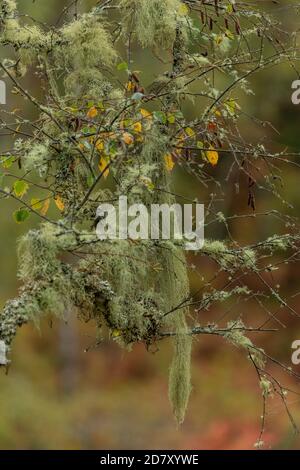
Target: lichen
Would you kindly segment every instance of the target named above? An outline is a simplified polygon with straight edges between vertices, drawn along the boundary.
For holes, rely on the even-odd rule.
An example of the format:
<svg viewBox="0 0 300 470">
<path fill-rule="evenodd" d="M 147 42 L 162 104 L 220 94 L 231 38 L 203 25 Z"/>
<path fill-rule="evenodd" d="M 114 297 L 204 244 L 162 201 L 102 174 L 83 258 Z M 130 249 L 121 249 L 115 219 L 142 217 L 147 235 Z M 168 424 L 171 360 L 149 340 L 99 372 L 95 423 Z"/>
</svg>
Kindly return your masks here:
<svg viewBox="0 0 300 470">
<path fill-rule="evenodd" d="M 227 330 L 223 335 L 227 340 L 235 346 L 246 350 L 253 361 L 258 368 L 264 369 L 266 362 L 263 350 L 259 348 L 254 346 L 250 338 L 245 335 L 246 328 L 241 320 L 237 320 L 228 323 Z"/>
<path fill-rule="evenodd" d="M 233 249 L 229 248 L 223 241 L 215 240 L 205 240 L 204 246 L 201 251 L 216 261 L 220 265 L 222 269 L 232 272 L 240 268 L 254 270 L 256 270 L 256 258 L 255 251 L 249 248 L 243 249 Z"/>
<path fill-rule="evenodd" d="M 138 40 L 143 47 L 161 46 L 166 47 L 170 46 L 174 41 L 178 23 L 182 22 L 183 25 L 187 26 L 186 19 L 181 17 L 179 13 L 182 2 L 178 0 L 167 0 L 163 1 L 159 0 L 121 0 L 120 5 L 127 14 L 129 27 L 134 29 Z"/>
<path fill-rule="evenodd" d="M 46 141 L 42 143 L 36 143 L 32 145 L 25 156 L 24 161 L 24 167 L 27 171 L 34 170 L 42 177 L 45 177 L 47 172 L 48 163 L 50 159 L 51 154 L 49 148 L 49 143 Z"/>
</svg>

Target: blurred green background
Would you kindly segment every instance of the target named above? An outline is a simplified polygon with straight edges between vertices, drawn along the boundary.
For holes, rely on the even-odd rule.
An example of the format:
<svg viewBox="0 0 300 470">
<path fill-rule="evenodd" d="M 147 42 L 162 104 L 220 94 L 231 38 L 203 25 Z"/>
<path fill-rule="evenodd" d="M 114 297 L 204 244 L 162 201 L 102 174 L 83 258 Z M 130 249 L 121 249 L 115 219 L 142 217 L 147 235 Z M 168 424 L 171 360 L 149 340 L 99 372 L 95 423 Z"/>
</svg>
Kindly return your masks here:
<svg viewBox="0 0 300 470">
<path fill-rule="evenodd" d="M 21 329 L 14 343 L 11 366 L 7 375 L 0 370 L 0 449 L 239 449 L 252 448 L 259 434 L 262 400 L 255 372 L 243 354 L 221 340 L 208 337 L 200 337 L 195 340 L 193 358 L 193 391 L 185 423 L 178 429 L 172 415 L 167 398 L 167 380 L 171 351 L 170 343 L 159 344 L 159 352 L 153 354 L 138 345 L 129 353 L 121 351 L 116 344 L 107 341 L 95 348 L 95 331 L 92 325 L 81 325 L 74 318 L 68 325 L 58 321 L 51 323 L 46 318 L 38 328 L 27 326 Z M 297 77 L 287 65 L 262 73 L 252 81 L 256 93 L 243 103 L 248 113 L 273 123 L 280 132 L 280 136 L 270 130 L 263 130 L 263 134 L 283 145 L 290 145 L 294 151 L 300 151 L 300 108 L 291 104 L 291 82 Z M 16 208 L 15 203 L 2 200 L 0 204 L 0 304 L 17 295 L 17 276 L 16 241 L 29 226 L 16 225 L 11 214 Z M 300 438 L 294 435 L 282 404 L 275 399 L 269 405 L 265 441 L 274 448 L 300 448 Z M 282 312 L 281 317 L 288 327 L 275 336 L 265 335 L 259 339 L 267 351 L 291 366 L 291 342 L 300 338 L 300 320 L 289 318 L 286 312 Z M 231 226 L 235 238 L 248 242 L 267 236 L 278 229 L 277 222 L 269 223 L 260 218 Z M 19 1 L 23 11 L 42 21 L 55 22 L 65 2 L 58 0 Z M 300 214 L 299 174 L 287 165 L 282 170 L 286 197 L 295 207 L 291 214 Z M 283 267 L 276 275 L 286 295 L 292 295 L 299 286 L 299 266 L 295 264 Z M 200 198 L 205 198 L 204 190 L 177 169 L 175 174 L 180 192 L 185 193 L 187 188 Z M 227 212 L 247 212 L 247 198 L 237 197 L 229 184 L 226 199 Z M 274 199 L 262 193 L 257 195 L 257 211 L 282 208 Z M 245 121 L 247 138 L 256 142 L 263 135 L 260 127 Z M 300 425 L 300 399 L 295 395 L 288 395 L 288 403 L 296 420 Z M 258 318 L 260 314 L 257 305 L 244 303 L 239 307 L 247 317 Z M 143 77 L 150 82 L 155 60 L 144 59 Z M 271 367 L 271 371 L 286 384 L 300 391 L 296 383 Z M 222 314 L 222 308 L 218 308 L 202 317 L 205 322 Z M 195 263 L 209 273 L 213 267 L 200 257 Z M 9 97 L 8 108 L 18 107 L 18 97 Z M 288 28 L 293 28 L 295 20 L 291 15 L 284 18 Z M 196 275 L 191 280 L 194 290 L 198 285 L 198 279 Z M 222 161 L 215 171 L 222 177 Z M 28 86 L 34 87 L 35 82 L 28 76 Z M 299 310 L 300 302 L 295 298 L 292 303 Z"/>
</svg>

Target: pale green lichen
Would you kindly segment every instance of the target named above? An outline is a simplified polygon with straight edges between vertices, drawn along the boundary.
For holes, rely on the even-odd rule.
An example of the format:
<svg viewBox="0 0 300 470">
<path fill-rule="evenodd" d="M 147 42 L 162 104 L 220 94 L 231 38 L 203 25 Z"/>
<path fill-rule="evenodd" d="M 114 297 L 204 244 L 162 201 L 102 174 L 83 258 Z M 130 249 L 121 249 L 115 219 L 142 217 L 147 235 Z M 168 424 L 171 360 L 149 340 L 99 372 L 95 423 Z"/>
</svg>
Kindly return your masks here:
<svg viewBox="0 0 300 470">
<path fill-rule="evenodd" d="M 256 255 L 254 250 L 248 248 L 244 249 L 232 249 L 228 248 L 224 242 L 217 240 L 205 240 L 205 242 L 202 251 L 204 253 L 213 259 L 225 270 L 234 271 L 240 268 L 247 269 L 256 270 Z"/>
<path fill-rule="evenodd" d="M 293 246 L 293 242 L 289 236 L 285 235 L 281 236 L 279 235 L 275 235 L 271 237 L 270 237 L 266 240 L 264 244 L 264 248 L 273 252 L 274 251 L 285 251 L 292 246 Z"/>
<path fill-rule="evenodd" d="M 16 2 L 15 0 L 2 0 L 2 3 L 0 7 L 0 17 L 4 17 L 10 16 L 14 13 L 15 13 L 17 7 Z"/>
<path fill-rule="evenodd" d="M 179 23 L 187 28 L 187 20 L 180 15 L 180 9 L 183 3 L 178 0 L 167 0 L 163 1 L 159 0 L 121 0 L 120 5 L 127 14 L 128 25 L 135 30 L 137 38 L 143 47 L 164 46 L 170 46 L 174 41 L 177 27 Z"/>
<path fill-rule="evenodd" d="M 49 148 L 49 143 L 46 141 L 42 143 L 36 143 L 30 146 L 30 148 L 26 154 L 24 160 L 24 168 L 28 171 L 35 170 L 41 177 L 45 177 L 47 172 L 48 165 L 51 154 Z"/>
<path fill-rule="evenodd" d="M 30 230 L 25 236 L 20 239 L 18 247 L 19 265 L 19 278 L 27 282 L 30 281 L 34 281 L 38 279 L 43 279 L 52 278 L 53 274 L 58 271 L 60 267 L 60 263 L 57 257 L 59 250 L 60 239 L 57 235 L 56 230 L 49 224 L 44 224 L 41 230 Z"/>
<path fill-rule="evenodd" d="M 64 26 L 61 31 L 61 35 L 64 42 L 57 56 L 59 60 L 59 53 L 62 53 L 66 65 L 76 69 L 83 69 L 96 68 L 104 65 L 109 66 L 113 64 L 116 58 L 116 53 L 112 43 L 110 35 L 103 24 L 93 12 L 82 16 L 78 19 Z"/>
<path fill-rule="evenodd" d="M 253 345 L 253 343 L 250 338 L 245 335 L 246 329 L 245 324 L 240 320 L 230 322 L 227 326 L 227 331 L 223 335 L 228 341 L 234 345 L 239 348 L 245 349 L 248 353 L 252 360 L 259 369 L 264 369 L 266 362 L 263 350 Z"/>
</svg>

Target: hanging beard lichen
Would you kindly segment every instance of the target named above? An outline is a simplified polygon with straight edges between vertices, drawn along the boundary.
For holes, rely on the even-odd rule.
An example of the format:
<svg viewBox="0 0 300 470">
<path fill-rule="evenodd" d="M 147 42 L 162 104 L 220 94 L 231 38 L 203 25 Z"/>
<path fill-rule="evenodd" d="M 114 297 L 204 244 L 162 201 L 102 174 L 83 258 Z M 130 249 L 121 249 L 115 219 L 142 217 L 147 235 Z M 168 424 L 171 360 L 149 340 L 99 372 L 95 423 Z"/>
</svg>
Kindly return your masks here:
<svg viewBox="0 0 300 470">
<path fill-rule="evenodd" d="M 188 403 L 191 390 L 191 357 L 192 339 L 188 332 L 186 317 L 188 314 L 188 308 L 184 307 L 169 314 L 174 317 L 170 322 L 170 326 L 175 333 L 174 346 L 174 354 L 170 369 L 169 386 L 169 396 L 177 422 L 182 423 L 184 419 Z M 181 305 L 189 296 L 189 286 L 188 284 L 186 262 L 181 253 L 175 250 L 175 253 L 168 257 L 168 264 L 169 276 L 166 282 L 169 289 L 168 294 L 168 298 L 172 301 L 169 305 L 171 311 L 174 306 Z"/>
<path fill-rule="evenodd" d="M 128 24 L 128 29 L 133 28 L 139 41 L 143 47 L 155 47 L 159 46 L 168 47 L 172 46 L 175 39 L 176 31 L 179 22 L 182 22 L 183 26 L 187 29 L 187 22 L 184 16 L 183 3 L 179 0 L 128 0 L 121 0 L 121 6 L 124 10 Z"/>
</svg>

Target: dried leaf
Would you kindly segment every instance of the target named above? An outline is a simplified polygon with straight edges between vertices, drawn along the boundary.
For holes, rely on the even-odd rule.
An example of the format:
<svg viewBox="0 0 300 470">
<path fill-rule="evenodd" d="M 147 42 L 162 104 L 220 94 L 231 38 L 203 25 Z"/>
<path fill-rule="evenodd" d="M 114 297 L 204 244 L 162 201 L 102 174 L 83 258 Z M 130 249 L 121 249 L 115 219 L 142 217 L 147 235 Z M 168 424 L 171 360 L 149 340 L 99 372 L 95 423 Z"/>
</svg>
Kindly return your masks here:
<svg viewBox="0 0 300 470">
<path fill-rule="evenodd" d="M 174 161 L 171 153 L 169 153 L 164 156 L 165 164 L 165 166 L 168 172 L 171 172 L 173 169 L 175 165 L 175 163 Z"/>
<path fill-rule="evenodd" d="M 130 133 L 126 132 L 125 132 L 122 137 L 123 140 L 126 145 L 130 145 L 133 144 L 134 140 L 133 136 Z"/>
<path fill-rule="evenodd" d="M 210 150 L 206 151 L 206 157 L 208 161 L 212 166 L 216 166 L 218 163 L 219 159 L 219 155 L 217 151 L 215 150 L 213 146 L 210 146 Z"/>
<path fill-rule="evenodd" d="M 109 168 L 107 168 L 109 161 L 107 157 L 105 156 L 101 156 L 98 166 L 102 174 L 103 171 L 103 174 L 104 178 L 107 178 L 109 174 Z"/>
<path fill-rule="evenodd" d="M 87 116 L 89 119 L 93 119 L 98 115 L 98 111 L 96 107 L 94 106 L 92 106 L 89 110 L 87 114 Z"/>
<path fill-rule="evenodd" d="M 44 202 L 42 207 L 40 211 L 41 215 L 46 216 L 47 213 L 49 209 L 50 205 L 50 198 L 47 198 Z"/>
<path fill-rule="evenodd" d="M 56 205 L 58 209 L 62 212 L 64 211 L 65 207 L 64 203 L 60 196 L 56 196 L 54 199 Z"/>
</svg>

